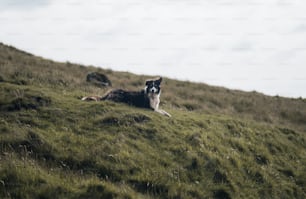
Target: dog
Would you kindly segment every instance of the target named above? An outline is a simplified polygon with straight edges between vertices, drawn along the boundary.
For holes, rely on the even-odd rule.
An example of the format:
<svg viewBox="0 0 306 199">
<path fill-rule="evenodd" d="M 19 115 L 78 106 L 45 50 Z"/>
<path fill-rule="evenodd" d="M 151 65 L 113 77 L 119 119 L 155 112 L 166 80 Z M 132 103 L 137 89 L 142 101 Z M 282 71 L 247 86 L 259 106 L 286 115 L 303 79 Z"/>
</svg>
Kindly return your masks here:
<svg viewBox="0 0 306 199">
<path fill-rule="evenodd" d="M 83 97 L 82 100 L 85 101 L 95 101 L 108 100 L 116 102 L 123 103 L 137 107 L 150 109 L 156 112 L 166 116 L 171 117 L 171 115 L 165 111 L 160 109 L 159 108 L 160 101 L 161 89 L 160 85 L 162 81 L 162 80 L 161 76 L 159 78 L 147 80 L 145 83 L 145 87 L 143 90 L 139 91 L 127 91 L 122 89 L 118 89 L 112 90 L 107 93 L 102 97 L 98 96 L 93 96 Z"/>
</svg>

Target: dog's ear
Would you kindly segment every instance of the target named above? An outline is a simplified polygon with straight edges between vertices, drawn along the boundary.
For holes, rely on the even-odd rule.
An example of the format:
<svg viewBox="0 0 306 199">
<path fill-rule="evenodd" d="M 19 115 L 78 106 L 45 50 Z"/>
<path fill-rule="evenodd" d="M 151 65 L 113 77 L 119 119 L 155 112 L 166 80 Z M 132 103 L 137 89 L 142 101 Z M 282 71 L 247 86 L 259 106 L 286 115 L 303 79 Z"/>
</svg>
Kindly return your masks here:
<svg viewBox="0 0 306 199">
<path fill-rule="evenodd" d="M 145 85 L 147 86 L 152 83 L 152 80 L 147 80 Z"/>
<path fill-rule="evenodd" d="M 162 81 L 162 77 L 159 77 L 157 80 L 158 83 L 160 84 Z"/>
</svg>

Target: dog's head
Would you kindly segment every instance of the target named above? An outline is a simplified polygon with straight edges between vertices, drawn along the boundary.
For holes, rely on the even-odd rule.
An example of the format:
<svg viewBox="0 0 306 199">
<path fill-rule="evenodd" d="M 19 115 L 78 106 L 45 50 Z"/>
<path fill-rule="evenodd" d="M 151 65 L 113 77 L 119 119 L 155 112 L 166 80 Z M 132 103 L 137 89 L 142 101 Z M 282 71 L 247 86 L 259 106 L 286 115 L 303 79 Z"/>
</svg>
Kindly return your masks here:
<svg viewBox="0 0 306 199">
<path fill-rule="evenodd" d="M 146 81 L 145 92 L 149 94 L 150 93 L 155 94 L 159 94 L 161 89 L 160 87 L 161 81 L 162 83 L 162 79 L 160 76 L 159 78 L 148 80 Z"/>
</svg>

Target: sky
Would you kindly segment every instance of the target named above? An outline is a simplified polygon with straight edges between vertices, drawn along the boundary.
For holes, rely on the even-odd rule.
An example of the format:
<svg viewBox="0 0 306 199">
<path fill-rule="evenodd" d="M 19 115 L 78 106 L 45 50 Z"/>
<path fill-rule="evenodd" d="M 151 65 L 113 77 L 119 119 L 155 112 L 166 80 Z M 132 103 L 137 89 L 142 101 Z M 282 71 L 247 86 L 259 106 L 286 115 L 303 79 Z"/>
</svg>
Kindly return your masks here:
<svg viewBox="0 0 306 199">
<path fill-rule="evenodd" d="M 273 96 L 277 95 L 289 97 L 306 97 L 306 0 L 300 0 L 89 0 L 85 1 L 79 0 L 0 0 L 0 42 L 11 45 L 39 56 L 57 61 L 66 61 L 116 70 L 156 76 L 157 75 L 183 80 L 206 83 L 212 85 L 248 91 L 256 91 Z"/>
</svg>

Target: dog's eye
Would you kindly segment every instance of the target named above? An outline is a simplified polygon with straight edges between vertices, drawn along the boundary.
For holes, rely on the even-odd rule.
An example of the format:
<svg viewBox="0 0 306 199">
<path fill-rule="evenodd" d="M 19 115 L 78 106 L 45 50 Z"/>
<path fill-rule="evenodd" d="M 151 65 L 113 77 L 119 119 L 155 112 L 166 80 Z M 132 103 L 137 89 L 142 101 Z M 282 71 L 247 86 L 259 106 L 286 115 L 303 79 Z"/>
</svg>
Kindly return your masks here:
<svg viewBox="0 0 306 199">
<path fill-rule="evenodd" d="M 153 86 L 153 82 L 151 81 L 150 81 L 145 84 L 149 87 L 152 87 Z"/>
<path fill-rule="evenodd" d="M 151 81 L 147 81 L 146 84 L 146 86 L 150 86 L 154 83 Z"/>
</svg>

